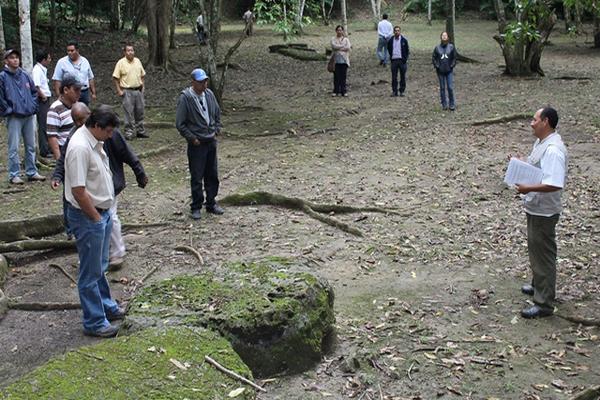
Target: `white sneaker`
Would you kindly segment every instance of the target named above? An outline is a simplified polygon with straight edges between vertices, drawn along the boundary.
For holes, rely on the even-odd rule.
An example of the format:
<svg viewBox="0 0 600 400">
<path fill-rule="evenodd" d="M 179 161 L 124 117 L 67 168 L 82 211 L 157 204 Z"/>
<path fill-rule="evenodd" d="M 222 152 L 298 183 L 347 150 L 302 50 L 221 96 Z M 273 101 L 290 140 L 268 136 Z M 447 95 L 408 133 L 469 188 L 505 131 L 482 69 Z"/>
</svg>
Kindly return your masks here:
<svg viewBox="0 0 600 400">
<path fill-rule="evenodd" d="M 9 182 L 12 184 L 21 185 L 25 183 L 19 176 L 14 176 L 16 177 L 11 178 Z"/>
</svg>

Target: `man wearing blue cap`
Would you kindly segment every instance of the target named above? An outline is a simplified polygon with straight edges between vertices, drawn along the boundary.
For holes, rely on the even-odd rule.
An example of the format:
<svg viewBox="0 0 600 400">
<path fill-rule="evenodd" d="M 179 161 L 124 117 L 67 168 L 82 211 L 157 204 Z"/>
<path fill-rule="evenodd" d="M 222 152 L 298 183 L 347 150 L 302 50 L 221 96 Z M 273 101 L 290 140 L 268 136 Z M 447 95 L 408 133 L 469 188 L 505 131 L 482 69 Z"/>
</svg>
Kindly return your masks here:
<svg viewBox="0 0 600 400">
<path fill-rule="evenodd" d="M 217 205 L 215 199 L 218 193 L 219 185 L 217 163 L 217 145 L 216 136 L 221 129 L 220 110 L 216 97 L 208 87 L 208 77 L 203 69 L 197 68 L 192 71 L 191 78 L 191 86 L 182 91 L 178 100 L 176 114 L 176 126 L 179 132 L 188 142 L 187 152 L 191 179 L 191 191 L 192 195 L 191 212 L 192 219 L 198 220 L 202 217 L 200 211 L 204 202 L 203 183 L 206 191 L 206 212 L 219 215 L 224 213 L 223 209 Z"/>
</svg>

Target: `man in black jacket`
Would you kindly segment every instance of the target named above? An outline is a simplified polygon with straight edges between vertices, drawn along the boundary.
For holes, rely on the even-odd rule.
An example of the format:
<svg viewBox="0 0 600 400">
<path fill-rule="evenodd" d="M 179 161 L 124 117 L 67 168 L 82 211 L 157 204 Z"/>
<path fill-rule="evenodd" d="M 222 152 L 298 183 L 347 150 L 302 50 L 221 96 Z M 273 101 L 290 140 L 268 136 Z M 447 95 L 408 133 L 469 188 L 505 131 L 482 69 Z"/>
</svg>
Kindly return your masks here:
<svg viewBox="0 0 600 400">
<path fill-rule="evenodd" d="M 140 161 L 118 129 L 115 129 L 111 138 L 105 141 L 103 147 L 108 156 L 110 169 L 112 174 L 115 196 L 115 201 L 113 205 L 110 209 L 113 226 L 111 235 L 109 267 L 119 267 L 123 262 L 123 258 L 125 254 L 125 245 L 121 233 L 121 224 L 117 212 L 117 203 L 116 196 L 124 189 L 126 185 L 123 166 L 124 163 L 131 167 L 135 175 L 139 187 L 144 188 L 148 182 L 148 178 Z M 76 125 L 71 133 L 83 125 L 90 113 L 89 109 L 85 104 L 78 102 L 73 105 L 71 112 L 73 120 Z M 69 140 L 67 140 L 62 150 L 60 159 L 58 160 L 53 174 L 51 183 L 54 190 L 63 182 L 64 176 L 64 159 Z"/>
<path fill-rule="evenodd" d="M 392 96 L 395 97 L 399 95 L 403 97 L 406 87 L 406 79 L 407 63 L 409 56 L 409 47 L 407 39 L 401 35 L 401 30 L 400 26 L 394 26 L 394 36 L 389 39 L 387 43 L 387 48 L 391 61 L 392 85 Z M 398 78 L 397 77 L 399 71 L 400 73 L 400 84 L 398 88 Z"/>
</svg>

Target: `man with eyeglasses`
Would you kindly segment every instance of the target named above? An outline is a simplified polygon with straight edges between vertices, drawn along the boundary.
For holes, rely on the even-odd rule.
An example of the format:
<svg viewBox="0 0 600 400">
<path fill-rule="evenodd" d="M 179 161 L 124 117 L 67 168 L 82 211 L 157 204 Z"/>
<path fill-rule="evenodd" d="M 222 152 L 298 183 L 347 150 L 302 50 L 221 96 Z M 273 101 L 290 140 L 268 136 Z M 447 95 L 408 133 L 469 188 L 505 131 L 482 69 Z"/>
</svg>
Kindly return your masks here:
<svg viewBox="0 0 600 400">
<path fill-rule="evenodd" d="M 81 85 L 81 96 L 78 100 L 89 106 L 91 100 L 96 100 L 96 89 L 94 75 L 88 60 L 79 54 L 79 46 L 78 42 L 74 40 L 70 40 L 67 44 L 67 56 L 63 57 L 58 61 L 52 78 L 55 93 L 58 98 L 60 93 L 61 82 L 66 75 L 71 75 L 76 77 Z"/>
</svg>

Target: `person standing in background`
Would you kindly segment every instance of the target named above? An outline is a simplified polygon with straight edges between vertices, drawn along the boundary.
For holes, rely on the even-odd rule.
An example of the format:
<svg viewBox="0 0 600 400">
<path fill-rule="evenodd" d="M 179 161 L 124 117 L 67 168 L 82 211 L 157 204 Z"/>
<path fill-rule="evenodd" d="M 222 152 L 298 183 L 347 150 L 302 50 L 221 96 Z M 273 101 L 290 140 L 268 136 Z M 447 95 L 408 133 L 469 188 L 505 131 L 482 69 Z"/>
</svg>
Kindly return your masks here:
<svg viewBox="0 0 600 400">
<path fill-rule="evenodd" d="M 40 156 L 46 158 L 52 156 L 48 143 L 46 132 L 46 119 L 48 110 L 50 106 L 51 93 L 49 85 L 49 81 L 47 75 L 47 68 L 51 61 L 51 54 L 46 50 L 39 50 L 36 54 L 36 63 L 32 71 L 32 78 L 37 91 L 38 110 L 36 115 L 37 119 L 38 139 L 39 152 Z"/>
<path fill-rule="evenodd" d="M 393 28 L 392 24 L 388 20 L 388 14 L 383 14 L 382 19 L 378 24 L 378 42 L 376 52 L 378 57 L 380 61 L 380 66 L 386 66 L 389 60 L 389 56 L 387 48 L 387 44 L 388 40 L 392 37 L 393 33 Z"/>
</svg>

